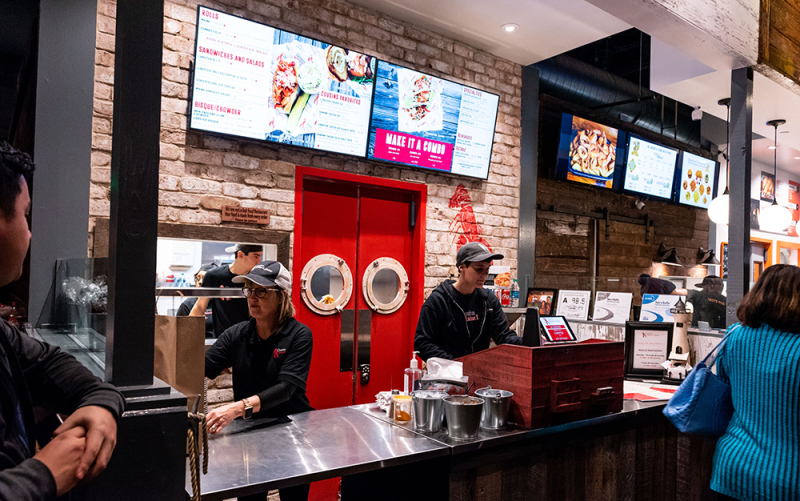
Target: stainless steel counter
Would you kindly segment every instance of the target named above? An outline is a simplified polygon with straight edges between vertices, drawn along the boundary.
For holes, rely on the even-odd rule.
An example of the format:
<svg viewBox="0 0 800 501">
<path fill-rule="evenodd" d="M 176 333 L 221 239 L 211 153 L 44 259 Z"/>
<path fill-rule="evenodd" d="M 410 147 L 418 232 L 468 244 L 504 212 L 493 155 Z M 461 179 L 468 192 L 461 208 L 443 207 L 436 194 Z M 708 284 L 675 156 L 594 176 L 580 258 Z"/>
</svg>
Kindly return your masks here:
<svg viewBox="0 0 800 501">
<path fill-rule="evenodd" d="M 291 422 L 285 423 L 257 420 L 250 422 L 237 420 L 209 440 L 209 470 L 207 475 L 201 475 L 201 488 L 203 501 L 210 501 L 266 492 L 273 489 L 415 462 L 450 455 L 449 447 L 427 437 L 371 417 L 350 407 L 302 413 L 291 416 Z M 187 466 L 186 490 L 191 493 L 191 480 Z"/>
<path fill-rule="evenodd" d="M 634 418 L 642 411 L 660 413 L 666 402 L 640 402 L 632 400 L 624 400 L 622 411 L 559 425 L 530 430 L 510 427 L 504 430 L 480 430 L 478 437 L 472 440 L 456 440 L 451 438 L 444 427 L 441 431 L 434 433 L 421 432 L 413 430 L 413 422 L 398 422 L 388 417 L 386 413 L 380 410 L 376 404 L 364 404 L 349 407 L 371 417 L 429 438 L 449 447 L 453 455 L 463 453 L 546 436 L 594 426 L 611 422 Z"/>
</svg>

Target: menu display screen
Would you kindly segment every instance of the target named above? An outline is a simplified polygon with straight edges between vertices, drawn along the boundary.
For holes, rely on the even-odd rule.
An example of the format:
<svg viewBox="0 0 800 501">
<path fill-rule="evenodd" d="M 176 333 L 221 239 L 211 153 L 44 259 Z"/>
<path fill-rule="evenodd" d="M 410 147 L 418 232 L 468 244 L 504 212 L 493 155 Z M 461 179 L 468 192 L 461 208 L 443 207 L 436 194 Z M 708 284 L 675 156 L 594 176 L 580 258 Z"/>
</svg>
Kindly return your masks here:
<svg viewBox="0 0 800 501">
<path fill-rule="evenodd" d="M 577 339 L 575 335 L 570 328 L 566 320 L 563 316 L 557 316 L 553 317 L 540 317 L 540 323 L 542 327 L 543 333 L 548 341 L 553 342 L 559 342 L 576 341 Z"/>
<path fill-rule="evenodd" d="M 385 62 L 379 61 L 375 86 L 375 98 L 370 126 L 368 157 L 413 166 L 449 172 L 461 175 L 484 179 L 488 177 L 499 100 L 499 96 Z"/>
<path fill-rule="evenodd" d="M 370 113 L 374 86 L 376 62 L 375 58 L 204 7 L 198 7 L 194 77 L 191 102 L 190 125 L 193 129 L 290 144 L 327 151 L 363 156 L 366 150 Z"/>
<path fill-rule="evenodd" d="M 556 174 L 558 179 L 576 182 L 610 189 L 614 187 L 614 179 L 618 138 L 619 133 L 617 129 L 565 113 L 562 118 Z"/>
<path fill-rule="evenodd" d="M 714 196 L 717 178 L 716 162 L 687 152 L 681 152 L 681 173 L 678 182 L 678 203 L 707 209 Z"/>
<path fill-rule="evenodd" d="M 634 136 L 630 136 L 627 153 L 624 182 L 624 190 L 660 198 L 671 199 L 672 197 L 678 151 L 673 149 L 649 142 Z"/>
</svg>

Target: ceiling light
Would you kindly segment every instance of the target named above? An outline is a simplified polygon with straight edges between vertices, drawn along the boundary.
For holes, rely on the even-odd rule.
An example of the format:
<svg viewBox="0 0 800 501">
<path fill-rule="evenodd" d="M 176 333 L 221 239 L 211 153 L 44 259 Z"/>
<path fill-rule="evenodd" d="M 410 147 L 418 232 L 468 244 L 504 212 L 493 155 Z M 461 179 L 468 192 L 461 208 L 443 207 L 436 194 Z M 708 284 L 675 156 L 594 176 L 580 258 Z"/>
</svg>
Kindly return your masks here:
<svg viewBox="0 0 800 501">
<path fill-rule="evenodd" d="M 800 156 L 795 156 L 794 159 L 796 160 L 800 160 Z"/>
<path fill-rule="evenodd" d="M 760 229 L 764 231 L 773 232 L 783 232 L 792 223 L 792 214 L 788 209 L 778 204 L 776 195 L 773 195 L 773 200 L 771 205 L 759 211 L 758 220 Z M 775 150 L 777 146 L 777 128 L 787 122 L 781 119 L 767 121 L 767 125 L 775 127 L 775 133 L 774 146 L 769 148 Z M 777 151 L 774 157 L 774 178 L 777 182 Z"/>
<path fill-rule="evenodd" d="M 777 146 L 773 145 L 772 145 L 768 147 L 769 150 L 773 150 L 777 149 Z"/>
<path fill-rule="evenodd" d="M 511 23 L 509 23 L 501 26 L 502 29 L 506 32 L 510 33 L 516 31 L 519 27 L 519 25 Z"/>
</svg>

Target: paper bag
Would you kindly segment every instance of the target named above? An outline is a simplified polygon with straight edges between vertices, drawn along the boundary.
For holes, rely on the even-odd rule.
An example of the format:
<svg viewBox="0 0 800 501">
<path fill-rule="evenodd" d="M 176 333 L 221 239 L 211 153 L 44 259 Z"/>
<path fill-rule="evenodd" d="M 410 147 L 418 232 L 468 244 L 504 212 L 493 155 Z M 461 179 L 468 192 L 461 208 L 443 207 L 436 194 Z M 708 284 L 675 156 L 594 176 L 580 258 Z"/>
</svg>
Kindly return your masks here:
<svg viewBox="0 0 800 501">
<path fill-rule="evenodd" d="M 193 409 L 194 404 L 199 395 L 198 409 L 202 413 L 203 405 L 204 371 L 205 337 L 205 317 L 197 317 L 185 316 L 180 317 L 156 315 L 155 330 L 154 375 L 187 396 L 189 410 Z"/>
</svg>

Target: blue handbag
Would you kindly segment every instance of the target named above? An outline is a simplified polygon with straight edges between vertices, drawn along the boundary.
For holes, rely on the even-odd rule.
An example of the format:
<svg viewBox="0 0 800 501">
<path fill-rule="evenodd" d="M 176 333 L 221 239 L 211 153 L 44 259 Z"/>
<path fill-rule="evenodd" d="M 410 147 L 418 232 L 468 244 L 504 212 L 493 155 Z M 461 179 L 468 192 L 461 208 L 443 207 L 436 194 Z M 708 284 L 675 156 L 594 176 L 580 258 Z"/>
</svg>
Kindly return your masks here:
<svg viewBox="0 0 800 501">
<path fill-rule="evenodd" d="M 733 332 L 733 327 L 719 344 L 694 368 L 679 387 L 662 412 L 672 424 L 680 431 L 687 434 L 711 438 L 718 438 L 724 434 L 733 413 L 733 407 L 730 384 L 721 377 L 713 373 L 711 369 L 722 352 L 729 335 Z M 734 328 L 739 327 L 738 323 Z"/>
</svg>

